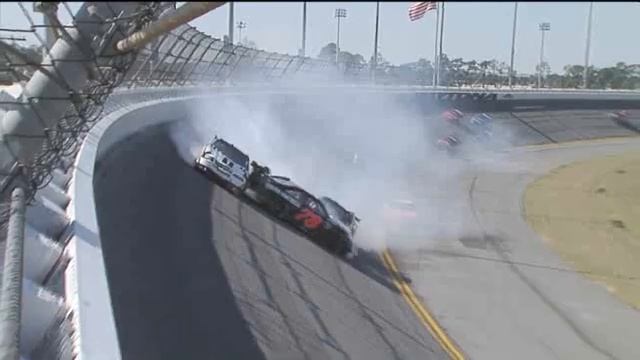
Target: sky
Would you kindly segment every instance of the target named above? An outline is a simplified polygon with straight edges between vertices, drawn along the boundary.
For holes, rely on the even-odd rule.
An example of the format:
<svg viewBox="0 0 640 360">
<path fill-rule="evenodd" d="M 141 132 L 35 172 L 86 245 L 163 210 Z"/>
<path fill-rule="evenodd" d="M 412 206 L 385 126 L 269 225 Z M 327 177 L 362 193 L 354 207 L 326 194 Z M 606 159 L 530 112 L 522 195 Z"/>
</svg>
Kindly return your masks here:
<svg viewBox="0 0 640 360">
<path fill-rule="evenodd" d="M 588 2 L 520 2 L 518 6 L 518 20 L 516 40 L 515 70 L 520 73 L 534 73 L 540 54 L 540 34 L 538 22 L 551 22 L 551 28 L 545 39 L 545 59 L 550 65 L 553 72 L 561 72 L 566 64 L 584 64 Z M 494 58 L 509 63 L 514 2 L 450 2 L 445 5 L 445 16 L 443 50 L 450 57 L 481 60 Z M 359 53 L 368 59 L 373 52 L 376 2 L 307 2 L 307 55 L 316 56 L 325 44 L 336 41 L 337 23 L 333 12 L 337 7 L 347 9 L 347 18 L 341 21 L 340 46 L 342 50 Z M 634 40 L 640 32 L 640 2 L 598 2 L 594 4 L 590 63 L 597 67 L 611 66 L 617 62 L 640 63 L 640 48 Z M 243 31 L 243 37 L 255 42 L 260 49 L 296 55 L 301 46 L 302 2 L 235 2 L 235 21 L 244 21 L 248 25 Z M 412 62 L 419 58 L 434 59 L 435 11 L 429 12 L 420 20 L 411 23 L 408 18 L 409 2 L 380 2 L 379 52 L 393 64 Z M 190 23 L 202 31 L 220 38 L 228 32 L 228 4 L 217 9 Z M 0 27 L 29 28 L 24 16 L 16 3 L 1 3 L 0 8 Z M 74 11 L 80 3 L 68 3 Z M 31 3 L 24 3 L 29 11 Z M 64 23 L 69 17 L 61 16 Z"/>
</svg>

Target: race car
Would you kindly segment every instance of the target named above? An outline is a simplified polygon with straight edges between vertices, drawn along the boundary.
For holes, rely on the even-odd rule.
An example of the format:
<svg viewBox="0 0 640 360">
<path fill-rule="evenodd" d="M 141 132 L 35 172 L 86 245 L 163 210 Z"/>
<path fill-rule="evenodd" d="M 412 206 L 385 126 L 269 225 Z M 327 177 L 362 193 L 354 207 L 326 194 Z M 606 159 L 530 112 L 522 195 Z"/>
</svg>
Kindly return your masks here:
<svg viewBox="0 0 640 360">
<path fill-rule="evenodd" d="M 470 119 L 469 124 L 465 129 L 472 134 L 476 139 L 481 140 L 485 140 L 489 139 L 492 135 L 492 125 L 493 121 L 492 117 L 485 113 L 475 115 Z"/>
<path fill-rule="evenodd" d="M 245 188 L 248 177 L 249 169 L 249 157 L 230 143 L 216 136 L 211 142 L 203 147 L 201 153 L 194 161 L 193 165 L 195 169 L 212 178 L 238 195 Z"/>
<path fill-rule="evenodd" d="M 442 118 L 446 121 L 455 125 L 459 125 L 460 121 L 463 117 L 464 113 L 459 110 L 455 108 L 447 110 L 442 114 Z"/>
<path fill-rule="evenodd" d="M 622 125 L 627 125 L 628 123 L 629 114 L 628 111 L 624 110 L 619 110 L 609 114 L 609 118 L 615 122 Z"/>
<path fill-rule="evenodd" d="M 461 144 L 461 142 L 459 138 L 455 135 L 450 135 L 445 137 L 444 137 L 437 140 L 436 145 L 437 148 L 442 151 L 446 151 L 450 154 L 453 154 L 457 152 L 458 148 Z"/>
<path fill-rule="evenodd" d="M 484 128 L 491 127 L 493 120 L 491 116 L 485 113 L 480 113 L 482 114 L 477 114 L 471 117 L 470 121 L 470 125 L 477 127 L 482 127 Z"/>
<path fill-rule="evenodd" d="M 254 169 L 249 177 L 247 191 L 251 190 L 254 200 L 260 205 L 280 219 L 292 225 L 314 240 L 330 249 L 334 252 L 349 259 L 357 256 L 357 248 L 353 242 L 356 227 L 354 225 L 355 215 L 353 215 L 354 221 L 343 223 L 340 211 L 345 208 L 335 206 L 335 201 L 319 200 L 286 177 L 272 175 L 268 168 L 260 165 L 254 161 L 250 164 Z"/>
<path fill-rule="evenodd" d="M 385 236 L 390 240 L 397 238 L 419 237 L 422 229 L 421 222 L 419 218 L 415 203 L 413 201 L 404 199 L 395 199 L 385 203 L 383 207 L 383 220 L 385 228 Z"/>
<path fill-rule="evenodd" d="M 336 219 L 348 227 L 351 231 L 351 235 L 354 236 L 358 226 L 360 219 L 356 216 L 354 212 L 346 210 L 344 207 L 334 200 L 328 197 L 324 196 L 319 199 L 325 207 L 330 217 Z"/>
<path fill-rule="evenodd" d="M 395 222 L 402 221 L 408 219 L 416 219 L 417 214 L 414 202 L 410 200 L 401 199 L 397 199 L 385 203 L 383 210 L 383 214 L 385 222 Z"/>
</svg>

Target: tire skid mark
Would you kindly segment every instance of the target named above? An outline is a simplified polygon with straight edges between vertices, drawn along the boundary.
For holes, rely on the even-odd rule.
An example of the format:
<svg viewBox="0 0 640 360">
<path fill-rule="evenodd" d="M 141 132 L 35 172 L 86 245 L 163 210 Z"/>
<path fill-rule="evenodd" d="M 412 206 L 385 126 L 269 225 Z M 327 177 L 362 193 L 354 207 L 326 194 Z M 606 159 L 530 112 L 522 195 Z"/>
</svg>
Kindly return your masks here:
<svg viewBox="0 0 640 360">
<path fill-rule="evenodd" d="M 386 336 L 383 331 L 382 325 L 381 327 L 366 309 L 364 305 L 358 298 L 353 291 L 346 280 L 340 264 L 336 264 L 337 271 L 340 278 L 343 284 L 345 289 L 351 294 L 359 309 L 362 315 L 371 325 L 380 338 L 386 345 L 390 350 L 393 355 L 393 359 L 399 360 L 403 358 L 400 355 L 397 350 Z"/>
<path fill-rule="evenodd" d="M 288 270 L 297 288 L 298 292 L 297 294 L 303 299 L 313 317 L 323 334 L 324 338 L 320 338 L 320 340 L 341 354 L 345 359 L 349 360 L 352 358 L 340 346 L 337 340 L 333 336 L 324 322 L 319 313 L 319 309 L 312 300 L 305 288 L 303 283 L 300 279 L 298 273 L 286 256 L 281 256 L 282 263 Z M 271 223 L 273 240 L 275 244 L 278 248 L 282 248 L 278 238 L 277 229 L 277 224 Z"/>
<path fill-rule="evenodd" d="M 258 234 L 249 229 L 245 229 L 246 233 L 253 236 L 255 241 L 259 241 L 264 245 L 279 253 L 283 259 L 283 260 L 296 265 L 308 272 L 326 285 L 347 298 L 355 301 L 354 297 L 349 293 L 306 265 L 285 252 L 279 245 L 275 246 L 264 239 Z M 367 306 L 366 304 L 362 304 L 365 309 L 369 311 L 383 322 L 411 340 L 423 347 L 424 347 L 424 342 L 420 339 L 409 333 L 396 325 L 381 314 Z M 235 223 L 238 221 L 219 209 L 214 209 L 219 215 L 224 217 Z M 287 231 L 292 231 L 298 236 L 303 236 L 294 231 L 286 228 Z M 274 220 L 269 219 L 274 223 L 274 230 L 278 223 Z M 264 275 L 268 278 L 275 278 L 267 273 Z M 249 205 L 244 203 L 241 205 L 245 206 L 252 207 Z"/>
<path fill-rule="evenodd" d="M 305 359 L 312 360 L 308 352 L 304 347 L 287 314 L 282 308 L 280 304 L 276 299 L 269 284 L 267 277 L 268 272 L 265 269 L 256 252 L 255 246 L 249 237 L 243 223 L 243 216 L 241 210 L 241 203 L 238 201 L 238 219 L 237 224 L 241 234 L 241 237 L 244 241 L 250 254 L 251 262 L 254 266 L 257 274 L 269 303 L 270 307 L 276 311 L 282 320 L 289 334 L 293 340 L 299 353 L 303 355 Z"/>
</svg>

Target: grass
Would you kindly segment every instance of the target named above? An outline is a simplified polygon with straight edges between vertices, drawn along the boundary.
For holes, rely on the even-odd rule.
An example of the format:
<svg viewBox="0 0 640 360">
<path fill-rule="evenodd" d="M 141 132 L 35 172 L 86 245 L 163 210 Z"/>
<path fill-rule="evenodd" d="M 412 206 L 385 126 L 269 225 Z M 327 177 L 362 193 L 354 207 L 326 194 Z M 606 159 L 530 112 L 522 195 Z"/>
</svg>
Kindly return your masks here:
<svg viewBox="0 0 640 360">
<path fill-rule="evenodd" d="M 557 252 L 578 271 L 585 273 L 589 278 L 602 284 L 611 292 L 636 309 L 640 309 L 640 150 L 614 156 L 605 156 L 575 163 L 555 169 L 529 186 L 524 194 L 525 214 L 528 222 L 543 238 L 548 245 Z"/>
</svg>

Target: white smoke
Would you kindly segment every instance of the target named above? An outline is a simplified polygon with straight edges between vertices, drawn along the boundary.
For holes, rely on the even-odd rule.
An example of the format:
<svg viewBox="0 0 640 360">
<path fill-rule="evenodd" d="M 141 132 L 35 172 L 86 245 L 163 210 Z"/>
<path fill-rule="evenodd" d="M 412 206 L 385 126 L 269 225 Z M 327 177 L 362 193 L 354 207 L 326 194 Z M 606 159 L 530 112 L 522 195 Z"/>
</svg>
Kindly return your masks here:
<svg viewBox="0 0 640 360">
<path fill-rule="evenodd" d="M 427 118 L 406 95 L 362 93 L 322 93 L 317 89 L 310 93 L 254 97 L 213 97 L 193 108 L 188 121 L 173 124 L 171 135 L 185 161 L 191 163 L 201 147 L 215 135 L 225 138 L 249 155 L 251 159 L 269 166 L 274 174 L 287 176 L 319 197 L 325 195 L 335 199 L 348 209 L 353 210 L 362 219 L 356 240 L 361 247 L 379 249 L 388 246 L 410 248 L 436 247 L 438 242 L 461 236 L 468 221 L 467 192 L 446 192 L 472 164 L 468 161 L 450 157 L 436 150 L 433 145 L 438 137 L 446 135 L 439 121 Z M 389 238 L 382 214 L 383 204 L 394 199 L 406 199 L 415 201 L 419 216 L 419 236 Z M 490 152 L 474 151 L 483 157 L 490 158 Z M 439 196 L 439 188 L 446 196 Z"/>
</svg>

